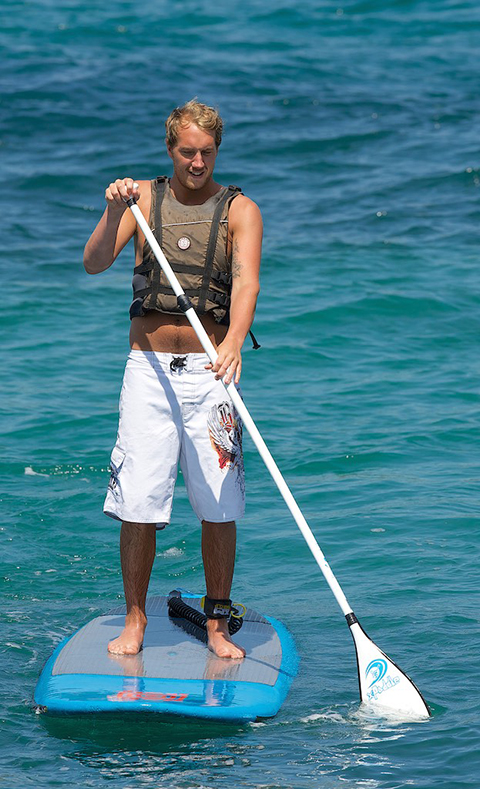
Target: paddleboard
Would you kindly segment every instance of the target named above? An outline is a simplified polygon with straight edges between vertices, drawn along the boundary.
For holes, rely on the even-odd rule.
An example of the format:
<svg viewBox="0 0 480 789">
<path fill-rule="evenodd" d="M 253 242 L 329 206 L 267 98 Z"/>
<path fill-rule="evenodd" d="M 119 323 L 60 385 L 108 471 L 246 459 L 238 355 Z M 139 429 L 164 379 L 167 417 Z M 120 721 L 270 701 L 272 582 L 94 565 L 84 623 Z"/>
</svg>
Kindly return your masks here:
<svg viewBox="0 0 480 789">
<path fill-rule="evenodd" d="M 113 713 L 153 712 L 166 716 L 242 722 L 275 716 L 285 699 L 298 667 L 298 656 L 292 636 L 280 621 L 247 608 L 242 618 L 242 627 L 232 638 L 246 650 L 246 657 L 240 661 L 217 658 L 206 647 L 206 637 L 197 626 L 179 617 L 169 615 L 167 596 L 155 596 L 148 599 L 146 608 L 148 623 L 141 652 L 134 656 L 115 656 L 107 652 L 108 642 L 120 634 L 124 624 L 125 606 L 120 606 L 92 620 L 58 646 L 45 665 L 35 690 L 34 701 L 40 711 L 48 713 Z M 191 608 L 201 611 L 201 596 L 182 591 L 181 597 Z"/>
</svg>

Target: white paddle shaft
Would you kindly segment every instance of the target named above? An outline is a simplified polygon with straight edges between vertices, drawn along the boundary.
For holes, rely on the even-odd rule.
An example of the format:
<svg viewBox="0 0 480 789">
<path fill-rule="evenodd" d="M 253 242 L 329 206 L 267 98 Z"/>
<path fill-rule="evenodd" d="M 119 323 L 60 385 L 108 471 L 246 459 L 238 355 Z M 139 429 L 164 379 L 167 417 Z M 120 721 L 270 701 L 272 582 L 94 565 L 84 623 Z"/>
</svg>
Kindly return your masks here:
<svg viewBox="0 0 480 789">
<path fill-rule="evenodd" d="M 340 607 L 345 616 L 352 611 L 342 590 L 299 507 L 249 412 L 242 400 L 233 382 L 228 385 L 224 384 L 229 396 L 249 433 L 258 451 L 278 488 Z M 131 200 L 128 204 L 136 220 L 177 297 L 185 295 L 176 276 L 157 241 L 138 205 Z M 192 306 L 184 312 L 210 360 L 214 364 L 217 358 L 217 352 L 194 309 Z"/>
</svg>

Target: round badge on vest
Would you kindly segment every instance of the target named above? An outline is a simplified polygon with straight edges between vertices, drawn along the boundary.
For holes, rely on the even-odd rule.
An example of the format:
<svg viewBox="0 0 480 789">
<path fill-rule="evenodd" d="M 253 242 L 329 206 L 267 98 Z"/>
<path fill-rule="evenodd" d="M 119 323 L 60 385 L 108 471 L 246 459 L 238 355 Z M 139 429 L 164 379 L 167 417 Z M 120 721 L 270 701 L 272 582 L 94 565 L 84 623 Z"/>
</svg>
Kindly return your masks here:
<svg viewBox="0 0 480 789">
<path fill-rule="evenodd" d="M 179 238 L 177 242 L 177 246 L 182 250 L 187 250 L 191 245 L 191 241 L 188 237 L 184 236 L 180 238 Z"/>
</svg>

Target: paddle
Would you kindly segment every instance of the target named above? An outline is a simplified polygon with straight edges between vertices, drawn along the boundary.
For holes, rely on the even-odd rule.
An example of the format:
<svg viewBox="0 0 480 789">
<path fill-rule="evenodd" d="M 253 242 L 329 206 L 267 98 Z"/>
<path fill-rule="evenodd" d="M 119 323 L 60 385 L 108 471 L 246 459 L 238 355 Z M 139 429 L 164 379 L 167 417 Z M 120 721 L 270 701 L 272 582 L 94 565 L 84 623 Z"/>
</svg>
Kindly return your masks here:
<svg viewBox="0 0 480 789">
<path fill-rule="evenodd" d="M 394 713 L 397 718 L 427 718 L 430 714 L 427 704 L 413 682 L 387 655 L 381 651 L 362 629 L 314 536 L 255 424 L 232 381 L 226 389 L 237 412 L 241 418 L 287 505 L 342 611 L 348 624 L 355 643 L 361 701 L 383 713 Z M 216 363 L 217 352 L 161 249 L 134 198 L 126 201 L 174 292 L 179 306 L 188 319 L 211 362 Z"/>
</svg>

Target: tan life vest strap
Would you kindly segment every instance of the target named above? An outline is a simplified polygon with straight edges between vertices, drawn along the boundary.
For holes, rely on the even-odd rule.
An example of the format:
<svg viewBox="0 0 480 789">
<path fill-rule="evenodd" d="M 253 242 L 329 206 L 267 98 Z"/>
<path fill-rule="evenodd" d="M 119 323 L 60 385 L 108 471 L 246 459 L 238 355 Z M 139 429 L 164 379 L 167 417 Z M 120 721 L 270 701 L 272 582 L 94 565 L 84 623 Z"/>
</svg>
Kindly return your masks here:
<svg viewBox="0 0 480 789">
<path fill-rule="evenodd" d="M 130 319 L 145 315 L 143 305 L 144 299 L 153 292 L 157 293 L 160 286 L 160 280 L 162 272 L 161 268 L 146 240 L 145 240 L 142 263 L 134 267 L 132 284 L 133 290 L 133 300 L 130 306 Z M 152 184 L 152 201 L 151 218 L 153 211 L 154 217 L 153 221 L 156 237 L 160 246 L 162 242 L 162 222 L 157 220 L 160 215 L 161 206 L 165 193 L 167 178 L 166 176 L 158 176 Z M 151 271 L 152 277 L 151 284 L 147 286 L 147 280 L 144 275 Z"/>
<path fill-rule="evenodd" d="M 219 201 L 213 214 L 210 232 L 206 253 L 204 273 L 199 295 L 198 304 L 196 310 L 199 314 L 205 313 L 206 302 L 210 284 L 212 280 L 212 272 L 220 223 L 225 205 L 241 192 L 241 188 L 231 185 L 226 189 L 225 193 Z"/>
<path fill-rule="evenodd" d="M 154 230 L 155 236 L 161 248 L 162 246 L 162 229 L 161 208 L 166 189 L 167 180 L 167 176 L 158 176 L 155 180 L 155 191 Z M 153 255 L 153 267 L 151 287 L 151 294 L 155 300 L 160 286 L 162 270 L 156 258 Z"/>
</svg>

